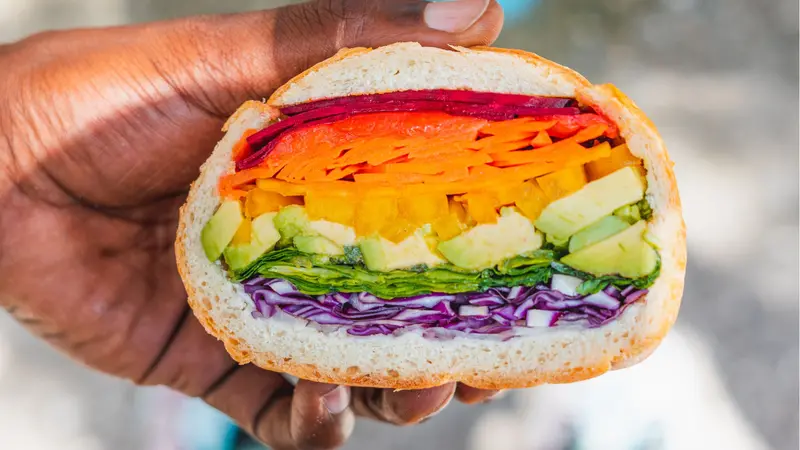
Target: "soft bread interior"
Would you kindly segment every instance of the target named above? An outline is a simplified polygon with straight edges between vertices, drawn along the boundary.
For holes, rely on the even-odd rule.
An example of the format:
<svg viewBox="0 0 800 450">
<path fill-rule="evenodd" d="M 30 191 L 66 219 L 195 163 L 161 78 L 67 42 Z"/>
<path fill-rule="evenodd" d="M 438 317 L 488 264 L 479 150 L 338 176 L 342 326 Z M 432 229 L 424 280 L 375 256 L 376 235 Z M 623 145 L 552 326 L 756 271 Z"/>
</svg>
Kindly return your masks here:
<svg viewBox="0 0 800 450">
<path fill-rule="evenodd" d="M 437 60 L 463 62 L 462 72 L 479 71 L 476 75 L 452 74 L 453 85 L 446 84 L 447 78 L 419 82 L 418 88 L 463 88 L 468 78 L 472 89 L 491 90 L 492 86 L 514 86 L 523 94 L 540 93 L 549 86 L 560 95 L 574 95 L 617 123 L 633 154 L 644 159 L 648 175 L 648 195 L 655 217 L 649 228 L 650 238 L 659 245 L 662 258 L 662 273 L 651 289 L 644 303 L 633 305 L 617 320 L 601 328 L 589 329 L 579 326 L 567 326 L 533 331 L 507 342 L 463 337 L 445 341 L 425 339 L 420 333 L 408 333 L 398 337 L 351 337 L 343 331 L 326 334 L 295 319 L 253 319 L 251 302 L 239 286 L 228 281 L 220 265 L 206 260 L 200 241 L 200 232 L 220 202 L 216 186 L 220 176 L 233 170 L 231 150 L 246 129 L 263 127 L 277 116 L 276 110 L 256 101 L 245 104 L 226 126 L 227 133 L 204 166 L 183 208 L 176 247 L 178 262 L 193 311 L 208 332 L 222 340 L 235 360 L 315 381 L 397 389 L 425 388 L 457 380 L 475 387 L 497 389 L 529 387 L 545 383 L 567 383 L 594 377 L 612 369 L 633 365 L 651 353 L 675 321 L 681 300 L 686 259 L 684 226 L 671 161 L 654 126 L 631 101 L 611 86 L 591 86 L 568 70 L 533 55 L 492 50 L 467 51 L 460 49 L 456 57 L 407 44 L 370 52 L 365 49 L 347 50 L 333 62 L 326 62 L 291 82 L 272 101 L 279 104 L 354 93 L 379 92 L 399 89 L 400 82 L 385 77 L 402 61 L 409 65 L 415 51 L 433 67 Z M 504 70 L 482 70 L 487 53 L 517 59 Z M 340 73 L 338 81 L 324 80 L 324 74 Z M 404 67 L 415 73 L 417 62 Z M 375 70 L 364 72 L 368 60 Z M 409 78 L 402 87 L 418 83 Z M 404 55 L 398 61 L 392 48 Z M 343 74 L 354 69 L 360 73 Z"/>
<path fill-rule="evenodd" d="M 363 94 L 383 93 L 389 91 L 435 89 L 454 89 L 543 96 L 574 97 L 577 88 L 588 85 L 588 81 L 570 69 L 550 63 L 540 64 L 545 60 L 535 55 L 509 50 L 455 47 L 451 50 L 423 47 L 416 43 L 400 43 L 372 50 L 364 49 L 344 49 L 336 56 L 296 77 L 274 93 L 268 103 L 277 107 L 327 98 Z"/>
</svg>

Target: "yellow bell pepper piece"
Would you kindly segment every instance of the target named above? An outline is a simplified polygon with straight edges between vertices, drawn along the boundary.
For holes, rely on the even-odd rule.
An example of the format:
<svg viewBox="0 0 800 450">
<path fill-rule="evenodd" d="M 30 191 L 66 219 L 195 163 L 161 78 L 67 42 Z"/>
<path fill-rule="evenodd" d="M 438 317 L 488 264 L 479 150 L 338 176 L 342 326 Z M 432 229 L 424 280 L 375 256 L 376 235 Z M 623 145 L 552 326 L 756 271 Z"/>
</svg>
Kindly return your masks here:
<svg viewBox="0 0 800 450">
<path fill-rule="evenodd" d="M 400 216 L 410 223 L 418 227 L 427 224 L 431 224 L 440 218 L 446 216 L 449 211 L 448 200 L 446 195 L 442 194 L 426 194 L 417 196 L 409 195 L 405 195 L 399 199 L 398 205 Z"/>
<path fill-rule="evenodd" d="M 302 198 L 296 197 L 286 197 L 275 192 L 268 192 L 257 188 L 249 190 L 245 200 L 245 216 L 252 219 L 266 213 L 275 212 L 279 211 L 282 207 L 295 204 L 303 204 Z"/>
<path fill-rule="evenodd" d="M 349 226 L 353 226 L 354 222 L 357 202 L 357 196 L 344 192 L 326 192 L 315 190 L 307 192 L 305 199 L 305 206 L 308 215 L 311 220 L 325 220 Z"/>
<path fill-rule="evenodd" d="M 237 230 L 232 240 L 230 245 L 233 246 L 241 245 L 250 243 L 251 237 L 252 224 L 251 220 L 245 218 Z"/>
<path fill-rule="evenodd" d="M 497 222 L 498 216 L 496 208 L 499 203 L 499 200 L 496 195 L 490 192 L 473 192 L 464 196 L 467 203 L 467 209 L 471 218 L 475 220 L 478 224 L 493 224 Z"/>
<path fill-rule="evenodd" d="M 357 235 L 362 236 L 369 236 L 379 232 L 386 226 L 398 218 L 398 203 L 396 197 L 392 196 L 376 196 L 372 195 L 364 198 L 358 205 L 356 209 L 355 222 L 355 230 Z"/>
<path fill-rule="evenodd" d="M 449 201 L 449 210 L 450 214 L 454 216 L 457 222 L 461 224 L 468 225 L 470 224 L 467 212 L 462 202 L 451 199 Z"/>
<path fill-rule="evenodd" d="M 518 197 L 515 201 L 516 206 L 526 217 L 532 221 L 536 220 L 544 209 L 550 202 L 542 189 L 534 182 L 526 182 L 523 185 Z"/>
<path fill-rule="evenodd" d="M 635 167 L 643 177 L 645 173 L 642 160 L 641 160 L 630 153 L 627 144 L 622 144 L 612 149 L 609 157 L 596 160 L 586 164 L 586 172 L 590 181 L 596 180 L 604 177 L 624 167 L 629 166 Z"/>
<path fill-rule="evenodd" d="M 586 174 L 582 165 L 578 165 L 563 169 L 538 178 L 536 180 L 538 184 L 550 201 L 554 201 L 567 196 L 577 191 L 587 184 L 587 179 Z"/>
<path fill-rule="evenodd" d="M 432 227 L 434 232 L 435 232 L 441 241 L 449 240 L 461 234 L 462 230 L 461 224 L 458 219 L 455 213 L 449 213 L 449 214 L 441 218 L 434 222 Z"/>
<path fill-rule="evenodd" d="M 418 227 L 413 224 L 405 218 L 399 218 L 388 223 L 380 232 L 380 235 L 390 241 L 395 243 L 399 243 L 412 235 Z"/>
</svg>

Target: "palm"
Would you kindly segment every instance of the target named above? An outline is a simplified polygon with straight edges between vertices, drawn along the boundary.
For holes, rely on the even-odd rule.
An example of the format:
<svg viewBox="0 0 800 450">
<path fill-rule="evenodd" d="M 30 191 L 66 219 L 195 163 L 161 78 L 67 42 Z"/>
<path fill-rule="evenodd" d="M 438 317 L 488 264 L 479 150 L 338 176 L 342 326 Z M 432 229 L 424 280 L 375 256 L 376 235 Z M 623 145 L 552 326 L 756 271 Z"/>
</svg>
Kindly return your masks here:
<svg viewBox="0 0 800 450">
<path fill-rule="evenodd" d="M 20 227 L 30 232 L 13 240 L 9 253 L 34 257 L 36 264 L 15 264 L 5 276 L 13 282 L 10 291 L 12 299 L 26 299 L 12 304 L 12 310 L 18 318 L 37 317 L 37 321 L 26 321 L 34 331 L 97 369 L 144 382 L 159 363 L 159 356 L 181 327 L 193 323 L 184 320 L 188 310 L 184 292 L 175 267 L 173 245 L 179 207 L 187 187 L 218 138 L 222 120 L 172 92 L 165 91 L 156 97 L 129 96 L 123 105 L 109 101 L 92 104 L 89 127 L 74 123 L 82 117 L 65 117 L 70 110 L 83 114 L 73 102 L 27 105 L 29 119 L 18 125 L 35 126 L 37 139 L 24 149 L 12 148 L 16 157 L 34 166 L 31 175 L 17 180 L 15 194 L 31 226 Z M 85 96 L 102 97 L 105 92 L 143 92 L 145 87 L 133 76 L 106 83 L 101 79 L 71 78 L 66 70 L 61 86 L 75 98 Z M 48 140 L 71 135 L 69 142 L 55 153 L 46 147 Z M 75 135 L 74 130 L 87 130 Z"/>
</svg>

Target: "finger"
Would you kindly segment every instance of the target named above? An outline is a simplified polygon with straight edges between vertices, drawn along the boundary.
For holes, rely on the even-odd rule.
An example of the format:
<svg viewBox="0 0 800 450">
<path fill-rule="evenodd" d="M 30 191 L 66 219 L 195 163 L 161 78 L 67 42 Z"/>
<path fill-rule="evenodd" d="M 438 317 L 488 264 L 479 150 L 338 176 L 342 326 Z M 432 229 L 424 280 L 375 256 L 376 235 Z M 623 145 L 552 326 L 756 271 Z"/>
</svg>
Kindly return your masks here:
<svg viewBox="0 0 800 450">
<path fill-rule="evenodd" d="M 461 402 L 467 404 L 475 404 L 487 402 L 493 400 L 503 392 L 498 390 L 487 390 L 474 388 L 463 384 L 459 384 L 456 390 L 456 398 Z"/>
<path fill-rule="evenodd" d="M 396 391 L 387 389 L 354 389 L 352 409 L 357 415 L 397 425 L 404 425 L 415 424 L 438 413 L 450 403 L 455 391 L 455 383 L 445 385 L 429 389 Z"/>
<path fill-rule="evenodd" d="M 301 380 L 294 389 L 293 396 L 279 399 L 260 415 L 254 429 L 257 437 L 276 450 L 289 449 L 333 449 L 341 447 L 352 433 L 355 422 L 353 413 L 349 408 L 351 396 L 350 388 Z"/>
<path fill-rule="evenodd" d="M 301 380 L 294 388 L 278 374 L 260 369 L 254 366 L 244 366 L 239 369 L 221 385 L 204 397 L 209 404 L 230 416 L 255 437 L 275 450 L 335 449 L 340 447 L 352 433 L 355 422 L 353 412 L 349 409 L 350 391 L 347 387 L 316 383 Z"/>
</svg>

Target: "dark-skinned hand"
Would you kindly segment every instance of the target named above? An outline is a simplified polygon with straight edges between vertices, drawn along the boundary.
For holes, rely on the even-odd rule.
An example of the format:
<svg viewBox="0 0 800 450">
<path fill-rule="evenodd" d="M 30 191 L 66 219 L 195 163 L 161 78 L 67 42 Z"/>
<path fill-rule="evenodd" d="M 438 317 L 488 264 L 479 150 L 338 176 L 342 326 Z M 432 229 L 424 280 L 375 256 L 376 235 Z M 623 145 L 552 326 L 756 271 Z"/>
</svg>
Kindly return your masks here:
<svg viewBox="0 0 800 450">
<path fill-rule="evenodd" d="M 221 135 L 222 122 L 246 100 L 264 98 L 292 76 L 346 47 L 382 45 L 400 41 L 416 41 L 433 46 L 490 44 L 502 27 L 502 12 L 495 0 L 465 0 L 435 4 L 419 0 L 321 0 L 268 11 L 191 18 L 136 26 L 43 33 L 0 48 L 0 200 L 0 305 L 36 334 L 89 367 L 145 385 L 165 385 L 191 396 L 199 397 L 235 419 L 244 428 L 275 449 L 331 449 L 341 447 L 352 431 L 356 415 L 400 425 L 416 423 L 443 409 L 454 395 L 466 403 L 482 402 L 496 393 L 451 384 L 418 392 L 341 387 L 302 381 L 294 387 L 279 374 L 236 364 L 218 341 L 206 334 L 190 312 L 176 268 L 173 246 L 178 212 L 190 184 Z"/>
</svg>

